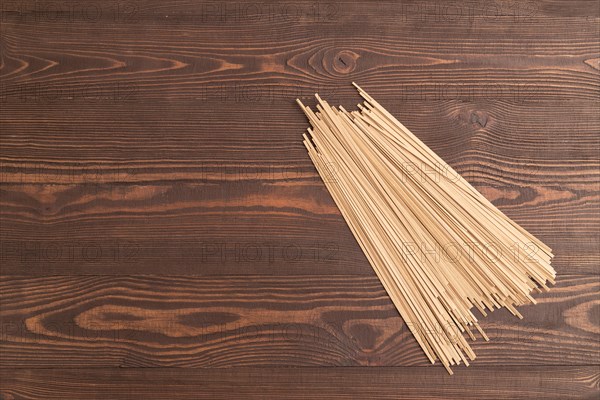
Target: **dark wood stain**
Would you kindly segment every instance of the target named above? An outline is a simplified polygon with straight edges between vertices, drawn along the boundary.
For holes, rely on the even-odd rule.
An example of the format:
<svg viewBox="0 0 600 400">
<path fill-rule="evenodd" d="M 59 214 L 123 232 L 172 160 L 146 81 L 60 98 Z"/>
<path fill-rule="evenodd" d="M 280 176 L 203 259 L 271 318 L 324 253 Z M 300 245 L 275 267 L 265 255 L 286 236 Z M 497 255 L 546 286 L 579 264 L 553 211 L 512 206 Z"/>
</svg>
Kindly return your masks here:
<svg viewBox="0 0 600 400">
<path fill-rule="evenodd" d="M 591 399 L 599 397 L 600 271 L 600 5 L 594 0 L 551 0 L 453 3 L 440 1 L 364 2 L 161 2 L 155 0 L 65 3 L 42 0 L 3 3 L 0 27 L 0 395 L 2 399 L 391 398 Z M 523 321 L 499 310 L 480 321 L 492 341 L 473 343 L 478 357 L 470 368 L 456 368 L 452 378 L 439 366 L 430 366 L 381 286 L 314 169 L 300 139 L 308 123 L 293 101 L 298 97 L 311 104 L 315 92 L 350 109 L 360 100 L 349 82 L 356 81 L 509 216 L 554 248 L 557 285 L 534 306 L 522 308 Z"/>
</svg>

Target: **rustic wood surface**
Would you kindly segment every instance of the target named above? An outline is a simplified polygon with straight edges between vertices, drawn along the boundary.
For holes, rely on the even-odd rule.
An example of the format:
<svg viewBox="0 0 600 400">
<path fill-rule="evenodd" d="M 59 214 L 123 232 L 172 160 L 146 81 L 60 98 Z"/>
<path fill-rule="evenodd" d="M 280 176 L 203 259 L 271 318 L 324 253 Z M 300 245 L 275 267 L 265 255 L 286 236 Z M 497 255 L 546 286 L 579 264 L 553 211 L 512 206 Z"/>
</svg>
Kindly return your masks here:
<svg viewBox="0 0 600 400">
<path fill-rule="evenodd" d="M 4 399 L 386 398 L 597 399 L 600 394 L 600 7 L 596 0 L 444 1 L 219 2 L 137 0 L 79 1 L 18 0 L 2 2 L 0 26 L 0 397 Z M 451 378 L 440 365 L 430 365 L 384 291 L 312 165 L 300 138 L 308 123 L 293 101 L 299 97 L 310 105 L 315 92 L 350 109 L 360 100 L 349 82 L 356 81 L 508 215 L 549 245 L 556 254 L 557 285 L 534 306 L 522 307 L 523 321 L 499 310 L 480 321 L 492 341 L 472 344 L 478 357 L 469 368 L 458 367 Z"/>
</svg>

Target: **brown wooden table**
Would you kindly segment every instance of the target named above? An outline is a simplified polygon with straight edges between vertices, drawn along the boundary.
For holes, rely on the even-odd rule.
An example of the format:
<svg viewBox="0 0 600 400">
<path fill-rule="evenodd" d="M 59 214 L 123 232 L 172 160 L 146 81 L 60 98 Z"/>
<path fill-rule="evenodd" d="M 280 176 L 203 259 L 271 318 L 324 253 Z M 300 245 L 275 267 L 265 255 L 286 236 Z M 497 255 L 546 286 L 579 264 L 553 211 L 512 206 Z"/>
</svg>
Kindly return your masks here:
<svg viewBox="0 0 600 400">
<path fill-rule="evenodd" d="M 0 384 L 2 399 L 395 398 L 543 399 L 598 398 L 600 374 L 599 343 L 600 99 L 599 6 L 597 1 L 538 0 L 450 2 L 216 2 L 139 0 L 21 1 L 2 2 L 1 39 L 1 193 Z M 350 109 L 360 100 L 349 82 L 356 81 L 508 215 L 554 249 L 558 284 L 534 306 L 522 308 L 523 321 L 502 310 L 481 321 L 492 341 L 473 343 L 478 358 L 469 368 L 457 367 L 451 378 L 440 365 L 431 366 L 386 295 L 307 156 L 300 137 L 308 123 L 293 101 L 298 97 L 311 106 L 313 92 Z"/>
</svg>

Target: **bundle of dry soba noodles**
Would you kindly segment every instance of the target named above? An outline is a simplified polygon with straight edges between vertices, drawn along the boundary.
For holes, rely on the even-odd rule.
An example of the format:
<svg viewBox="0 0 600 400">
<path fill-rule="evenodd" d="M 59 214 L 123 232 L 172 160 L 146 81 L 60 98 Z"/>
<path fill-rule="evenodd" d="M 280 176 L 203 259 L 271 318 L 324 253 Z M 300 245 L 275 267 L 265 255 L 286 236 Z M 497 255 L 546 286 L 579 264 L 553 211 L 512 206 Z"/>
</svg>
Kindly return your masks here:
<svg viewBox="0 0 600 400">
<path fill-rule="evenodd" d="M 313 162 L 354 235 L 393 302 L 432 364 L 438 359 L 451 374 L 450 366 L 473 360 L 475 355 L 465 337 L 475 340 L 474 328 L 488 341 L 473 312 L 474 307 L 485 317 L 486 311 L 504 307 L 521 319 L 517 306 L 537 303 L 530 293 L 548 290 L 547 283 L 554 284 L 555 272 L 550 263 L 552 256 L 551 249 L 507 217 L 370 96 L 355 84 L 364 101 L 357 111 L 348 112 L 342 107 L 334 108 L 317 95 L 317 113 L 297 101 L 308 117 L 312 126 L 304 136 L 304 143 Z"/>
</svg>

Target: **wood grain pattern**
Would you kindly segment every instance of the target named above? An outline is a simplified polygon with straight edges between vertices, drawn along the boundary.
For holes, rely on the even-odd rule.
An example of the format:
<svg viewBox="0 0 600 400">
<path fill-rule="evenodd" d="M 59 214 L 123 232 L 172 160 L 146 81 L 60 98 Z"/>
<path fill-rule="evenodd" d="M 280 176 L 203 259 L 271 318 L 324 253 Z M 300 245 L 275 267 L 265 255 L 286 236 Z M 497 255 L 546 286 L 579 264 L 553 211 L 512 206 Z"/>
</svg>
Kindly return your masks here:
<svg viewBox="0 0 600 400">
<path fill-rule="evenodd" d="M 385 365 L 404 366 L 428 364 L 407 326 L 410 321 L 403 322 L 376 277 L 322 276 L 311 278 L 306 276 L 266 277 L 256 275 L 248 277 L 66 277 L 4 277 L 1 292 L 3 337 L 1 366 L 6 367 L 110 366 L 133 367 L 169 366 L 189 367 L 280 366 L 350 366 Z M 597 313 L 600 306 L 599 283 L 596 276 L 561 276 L 557 286 L 547 294 L 539 296 L 539 305 L 520 308 L 525 320 L 519 320 L 507 312 L 499 311 L 481 320 L 481 324 L 492 342 L 473 342 L 477 365 L 517 364 L 534 365 L 593 365 L 600 355 L 597 344 L 599 339 Z M 68 356 L 64 354 L 64 349 L 72 349 Z"/>
<path fill-rule="evenodd" d="M 164 399 L 166 395 L 171 399 L 226 399 L 237 398 L 260 399 L 345 399 L 349 398 L 442 400 L 450 398 L 473 399 L 492 398 L 496 400 L 550 399 L 561 400 L 598 398 L 600 373 L 597 367 L 522 367 L 517 371 L 512 367 L 480 367 L 458 372 L 452 378 L 438 369 L 426 368 L 392 367 L 368 368 L 260 368 L 192 369 L 149 368 L 139 369 L 16 370 L 3 380 L 2 399 L 36 399 L 42 396 L 46 399 L 74 400 L 87 399 L 130 399 L 132 392 L 145 399 Z"/>
<path fill-rule="evenodd" d="M 593 399 L 599 396 L 600 144 L 600 3 L 594 0 L 538 0 L 447 2 L 441 0 L 364 2 L 216 2 L 139 0 L 58 2 L 21 0 L 3 2 L 0 11 L 0 398 L 9 399 L 350 398 Z M 554 249 L 558 285 L 535 306 L 523 308 L 524 321 L 498 311 L 481 321 L 492 341 L 474 343 L 477 359 L 471 368 L 459 368 L 451 379 L 442 368 L 426 367 L 422 354 L 381 287 L 309 160 L 299 136 L 308 123 L 293 101 L 297 96 L 310 105 L 314 91 L 351 109 L 359 99 L 349 82 L 355 80 L 503 211 Z M 428 173 L 417 166 L 407 166 L 406 174 Z"/>
</svg>

